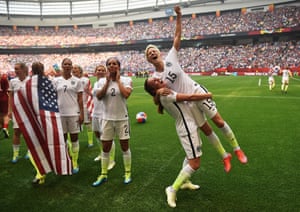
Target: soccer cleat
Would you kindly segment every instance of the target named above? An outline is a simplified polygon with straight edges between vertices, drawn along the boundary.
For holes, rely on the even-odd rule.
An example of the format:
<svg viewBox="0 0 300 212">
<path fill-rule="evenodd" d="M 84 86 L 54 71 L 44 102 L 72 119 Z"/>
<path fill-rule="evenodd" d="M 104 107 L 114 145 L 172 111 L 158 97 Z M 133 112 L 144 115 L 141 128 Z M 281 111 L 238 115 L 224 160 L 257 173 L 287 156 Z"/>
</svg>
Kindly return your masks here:
<svg viewBox="0 0 300 212">
<path fill-rule="evenodd" d="M 237 150 L 235 150 L 235 153 L 238 159 L 241 163 L 246 164 L 248 162 L 247 157 L 241 149 Z"/>
<path fill-rule="evenodd" d="M 124 184 L 128 184 L 131 183 L 132 179 L 131 178 L 131 172 L 126 172 L 124 178 Z"/>
<path fill-rule="evenodd" d="M 96 162 L 101 160 L 101 155 L 99 155 L 93 160 Z"/>
<path fill-rule="evenodd" d="M 196 190 L 197 190 L 201 187 L 198 185 L 194 184 L 190 181 L 187 181 L 181 185 L 180 189 Z"/>
<path fill-rule="evenodd" d="M 43 176 L 39 178 L 37 177 L 34 178 L 32 182 L 32 184 L 39 185 L 44 184 L 45 183 L 45 179 L 46 177 L 44 174 Z"/>
<path fill-rule="evenodd" d="M 109 164 L 107 169 L 110 170 L 113 168 L 114 168 L 115 164 L 116 164 L 115 161 L 111 161 Z"/>
<path fill-rule="evenodd" d="M 13 159 L 10 161 L 14 164 L 17 163 L 19 158 L 18 156 L 13 156 Z"/>
<path fill-rule="evenodd" d="M 172 187 L 170 186 L 166 188 L 165 191 L 165 192 L 167 196 L 167 202 L 170 207 L 175 208 L 176 206 L 176 191 L 172 189 Z"/>
<path fill-rule="evenodd" d="M 4 128 L 2 130 L 4 134 L 5 138 L 9 138 L 9 134 L 8 129 Z"/>
<path fill-rule="evenodd" d="M 223 159 L 225 173 L 226 171 L 228 173 L 231 169 L 231 162 L 230 162 L 232 157 L 230 153 L 228 153 L 226 157 Z"/>
<path fill-rule="evenodd" d="M 92 186 L 95 187 L 99 186 L 104 183 L 107 182 L 107 175 L 100 175 L 95 182 L 93 182 Z"/>
<path fill-rule="evenodd" d="M 77 174 L 79 171 L 79 167 L 74 167 L 72 171 L 73 174 Z"/>
</svg>

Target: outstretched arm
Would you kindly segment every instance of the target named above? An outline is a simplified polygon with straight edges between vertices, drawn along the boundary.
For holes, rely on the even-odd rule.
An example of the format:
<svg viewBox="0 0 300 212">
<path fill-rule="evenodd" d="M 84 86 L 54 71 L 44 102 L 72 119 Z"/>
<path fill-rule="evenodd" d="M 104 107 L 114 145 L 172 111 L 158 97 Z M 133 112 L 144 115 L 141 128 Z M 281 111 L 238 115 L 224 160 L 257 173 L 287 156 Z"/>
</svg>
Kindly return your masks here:
<svg viewBox="0 0 300 212">
<path fill-rule="evenodd" d="M 197 93 L 191 94 L 177 93 L 176 97 L 176 101 L 178 102 L 185 101 L 195 101 L 202 100 L 207 98 L 211 98 L 212 96 L 213 95 L 209 92 L 210 93 Z"/>
<path fill-rule="evenodd" d="M 181 10 L 180 6 L 176 5 L 174 8 L 174 12 L 175 11 L 177 15 L 176 20 L 176 27 L 173 43 L 174 48 L 178 51 L 179 51 L 181 39 L 181 16 L 182 18 Z"/>
</svg>

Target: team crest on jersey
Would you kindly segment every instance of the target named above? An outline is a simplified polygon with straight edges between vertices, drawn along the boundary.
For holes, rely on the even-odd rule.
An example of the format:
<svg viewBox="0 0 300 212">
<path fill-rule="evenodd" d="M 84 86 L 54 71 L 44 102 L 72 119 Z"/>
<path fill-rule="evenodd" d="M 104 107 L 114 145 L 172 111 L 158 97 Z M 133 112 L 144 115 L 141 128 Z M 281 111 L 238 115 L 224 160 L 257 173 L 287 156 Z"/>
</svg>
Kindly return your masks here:
<svg viewBox="0 0 300 212">
<path fill-rule="evenodd" d="M 75 85 L 75 81 L 72 80 L 71 83 L 71 85 Z"/>
<path fill-rule="evenodd" d="M 172 65 L 172 63 L 170 62 L 166 62 L 166 66 L 169 67 L 173 66 Z"/>
</svg>

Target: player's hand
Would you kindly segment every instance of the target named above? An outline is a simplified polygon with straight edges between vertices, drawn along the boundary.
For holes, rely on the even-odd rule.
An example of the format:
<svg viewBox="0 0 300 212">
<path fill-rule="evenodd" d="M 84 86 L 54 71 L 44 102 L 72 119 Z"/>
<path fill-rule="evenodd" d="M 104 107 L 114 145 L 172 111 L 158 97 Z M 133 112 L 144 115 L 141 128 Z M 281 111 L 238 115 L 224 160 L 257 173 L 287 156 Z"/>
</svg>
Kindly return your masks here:
<svg viewBox="0 0 300 212">
<path fill-rule="evenodd" d="M 177 15 L 181 15 L 181 9 L 179 5 L 175 5 L 177 6 L 174 6 L 174 11 L 175 11 Z"/>
<path fill-rule="evenodd" d="M 81 125 L 83 124 L 84 117 L 83 119 L 83 115 L 82 113 L 79 115 L 78 124 Z"/>
<path fill-rule="evenodd" d="M 9 119 L 12 119 L 12 112 L 8 112 L 7 116 L 8 116 Z"/>
<path fill-rule="evenodd" d="M 212 98 L 212 93 L 210 92 L 207 93 L 208 97 L 208 98 Z"/>
<path fill-rule="evenodd" d="M 158 90 L 157 93 L 158 94 L 164 96 L 166 96 L 172 93 L 172 91 L 168 88 L 162 88 Z"/>
</svg>

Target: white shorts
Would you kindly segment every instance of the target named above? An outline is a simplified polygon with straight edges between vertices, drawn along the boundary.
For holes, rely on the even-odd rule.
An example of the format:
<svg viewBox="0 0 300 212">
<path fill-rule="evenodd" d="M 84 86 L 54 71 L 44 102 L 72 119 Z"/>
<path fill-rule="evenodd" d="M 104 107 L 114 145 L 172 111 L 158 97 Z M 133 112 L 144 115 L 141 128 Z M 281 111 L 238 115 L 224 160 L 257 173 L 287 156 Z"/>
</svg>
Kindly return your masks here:
<svg viewBox="0 0 300 212">
<path fill-rule="evenodd" d="M 102 133 L 102 127 L 101 129 L 102 125 L 102 118 L 96 117 L 92 117 L 92 131 L 96 132 L 95 131 Z"/>
<path fill-rule="evenodd" d="M 284 83 L 288 84 L 289 82 L 289 77 L 282 77 L 282 84 L 286 84 Z"/>
<path fill-rule="evenodd" d="M 193 102 L 189 102 L 188 104 L 193 115 L 196 123 L 198 127 L 202 127 L 205 123 L 207 120 L 205 115 L 203 111 L 199 109 L 195 103 Z"/>
<path fill-rule="evenodd" d="M 196 131 L 195 131 L 189 135 L 183 136 L 179 136 L 182 146 L 186 154 L 187 159 L 192 159 L 200 157 L 202 154 L 202 149 L 201 151 L 202 143 L 202 142 L 198 132 Z"/>
<path fill-rule="evenodd" d="M 84 113 L 84 122 L 82 122 L 86 124 L 90 123 L 91 118 L 88 110 L 87 107 L 83 107 L 84 111 L 83 109 Z"/>
<path fill-rule="evenodd" d="M 102 120 L 102 129 L 101 140 L 105 141 L 109 141 L 113 140 L 116 136 L 120 139 L 118 140 L 128 140 L 130 137 L 130 130 L 129 121 L 127 120 L 118 121 L 106 120 Z"/>
<path fill-rule="evenodd" d="M 196 101 L 195 102 L 195 103 L 200 110 L 204 112 L 206 116 L 210 119 L 212 119 L 217 113 L 216 103 L 210 98 L 207 98 L 207 99 Z M 204 86 L 200 85 L 196 85 L 195 93 L 208 93 L 208 91 Z"/>
<path fill-rule="evenodd" d="M 79 121 L 79 116 L 61 116 L 61 119 L 63 131 L 64 134 L 68 133 L 73 134 L 79 133 L 81 128 L 81 127 L 78 121 Z"/>
<path fill-rule="evenodd" d="M 274 79 L 275 78 L 269 78 L 268 81 L 269 85 L 271 85 L 275 82 Z"/>
</svg>

